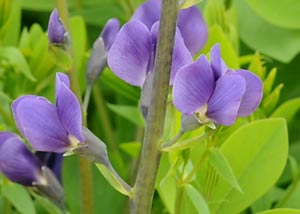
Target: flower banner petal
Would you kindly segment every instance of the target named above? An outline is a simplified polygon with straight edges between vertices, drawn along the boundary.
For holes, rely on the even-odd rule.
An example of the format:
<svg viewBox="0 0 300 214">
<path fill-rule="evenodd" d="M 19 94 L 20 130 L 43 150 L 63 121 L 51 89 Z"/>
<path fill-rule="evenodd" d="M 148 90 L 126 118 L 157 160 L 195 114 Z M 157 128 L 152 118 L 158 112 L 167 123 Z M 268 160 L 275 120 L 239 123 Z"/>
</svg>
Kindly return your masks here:
<svg viewBox="0 0 300 214">
<path fill-rule="evenodd" d="M 151 36 L 150 32 L 144 24 L 140 22 L 136 21 L 131 21 L 123 26 L 119 32 L 109 52 L 108 57 L 108 64 L 112 71 L 120 78 L 130 84 L 137 86 L 142 86 L 145 80 L 152 51 Z"/>
<path fill-rule="evenodd" d="M 209 63 L 207 59 L 204 55 L 201 55 L 197 61 L 184 67 L 180 69 L 175 78 L 173 89 L 173 101 L 175 106 L 184 114 L 189 115 L 197 111 L 198 108 L 207 103 L 213 91 L 215 84 L 212 70 Z"/>
<path fill-rule="evenodd" d="M 262 99 L 263 92 L 261 79 L 254 74 L 246 70 L 240 69 L 235 72 L 235 74 L 240 75 L 245 79 L 246 83 L 246 90 L 242 98 L 240 107 L 238 112 L 238 116 L 247 116 L 254 112 L 256 110 L 260 103 Z"/>
<path fill-rule="evenodd" d="M 62 83 L 58 89 L 57 94 L 56 103 L 58 115 L 60 121 L 64 128 L 67 132 L 68 136 L 70 134 L 76 137 L 80 142 L 81 142 L 85 141 L 82 135 L 82 117 L 80 104 L 77 98 L 66 84 Z"/>
<path fill-rule="evenodd" d="M 218 79 L 214 92 L 208 103 L 207 116 L 211 119 L 218 124 L 221 124 L 227 126 L 231 125 L 235 122 L 240 105 L 242 97 L 245 92 L 246 88 L 246 81 L 241 77 L 237 75 L 227 74 Z"/>
<path fill-rule="evenodd" d="M 139 21 L 145 24 L 149 30 L 151 29 L 152 25 L 160 19 L 161 1 L 162 0 L 148 0 L 139 6 L 134 13 L 131 18 L 132 21 Z"/>
<path fill-rule="evenodd" d="M 109 51 L 119 31 L 120 27 L 120 23 L 118 19 L 114 18 L 108 20 L 103 29 L 100 36 L 103 39 L 106 51 Z"/>
<path fill-rule="evenodd" d="M 214 73 L 215 79 L 216 80 L 222 76 L 227 70 L 227 67 L 225 63 L 221 57 L 220 44 L 216 44 L 211 48 L 210 55 L 210 59 L 212 68 Z"/>
<path fill-rule="evenodd" d="M 55 106 L 51 104 L 48 100 L 42 97 L 30 95 L 28 95 L 19 98 L 13 102 L 12 107 L 13 114 L 17 127 L 22 134 L 36 150 L 42 151 L 57 152 L 65 152 L 68 148 L 68 139 L 67 134 L 58 117 L 57 111 Z"/>
<path fill-rule="evenodd" d="M 178 21 L 178 26 L 180 30 L 185 43 L 185 44 L 191 53 L 193 55 L 194 55 L 201 50 L 204 46 L 207 40 L 208 34 L 208 29 L 199 9 L 195 6 L 189 8 L 181 10 L 179 14 Z"/>
</svg>

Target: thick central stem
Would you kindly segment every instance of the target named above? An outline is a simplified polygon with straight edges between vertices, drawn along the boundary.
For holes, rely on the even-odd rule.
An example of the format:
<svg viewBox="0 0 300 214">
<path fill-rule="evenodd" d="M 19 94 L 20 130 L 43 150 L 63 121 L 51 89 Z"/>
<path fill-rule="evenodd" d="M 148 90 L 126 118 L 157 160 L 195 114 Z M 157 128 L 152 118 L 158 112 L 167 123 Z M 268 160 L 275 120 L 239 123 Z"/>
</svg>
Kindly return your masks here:
<svg viewBox="0 0 300 214">
<path fill-rule="evenodd" d="M 130 208 L 131 214 L 150 214 L 151 212 L 152 201 L 157 171 L 161 155 L 160 151 L 159 151 L 161 139 L 163 132 L 169 83 L 171 68 L 172 57 L 178 12 L 178 0 L 163 0 L 162 5 L 160 25 L 158 39 L 158 43 L 155 61 L 154 78 L 152 90 L 151 104 L 149 108 L 143 145 L 139 167 L 136 182 L 134 188 L 134 194 L 131 200 Z"/>
</svg>

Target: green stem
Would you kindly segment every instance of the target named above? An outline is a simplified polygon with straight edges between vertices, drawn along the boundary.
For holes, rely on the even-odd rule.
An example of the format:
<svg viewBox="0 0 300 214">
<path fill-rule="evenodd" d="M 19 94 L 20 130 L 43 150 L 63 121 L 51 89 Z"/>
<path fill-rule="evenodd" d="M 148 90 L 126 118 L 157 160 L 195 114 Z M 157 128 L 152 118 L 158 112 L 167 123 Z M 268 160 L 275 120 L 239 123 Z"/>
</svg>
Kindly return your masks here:
<svg viewBox="0 0 300 214">
<path fill-rule="evenodd" d="M 86 90 L 84 98 L 83 105 L 82 107 L 84 112 L 87 112 L 89 101 L 91 96 L 92 88 L 93 86 L 89 84 L 88 83 Z"/>
<path fill-rule="evenodd" d="M 156 177 L 161 154 L 160 149 L 161 139 L 163 132 L 166 109 L 170 75 L 174 41 L 178 11 L 178 0 L 163 0 L 162 3 L 161 18 L 159 30 L 157 50 L 156 54 L 154 70 L 154 80 L 151 94 L 156 96 L 151 96 L 151 104 L 149 108 L 141 156 L 137 177 L 134 188 L 134 193 L 130 205 L 130 210 L 132 214 L 138 214 L 140 213 L 147 214 L 151 213 L 152 202 Z"/>
<path fill-rule="evenodd" d="M 205 160 L 208 154 L 209 150 L 207 149 L 206 149 L 199 160 L 194 167 L 190 173 L 184 178 L 183 183 L 188 183 L 199 170 L 201 166 Z"/>
<path fill-rule="evenodd" d="M 174 210 L 174 214 L 180 214 L 181 212 L 181 208 L 183 196 L 183 186 L 179 186 L 177 187 L 176 196 Z"/>
<path fill-rule="evenodd" d="M 182 130 L 172 139 L 172 140 L 167 143 L 166 143 L 162 145 L 162 149 L 168 148 L 169 147 L 176 143 L 185 132 Z"/>
<path fill-rule="evenodd" d="M 79 160 L 79 170 L 81 185 L 81 193 L 82 199 L 81 201 L 82 205 L 81 209 L 82 209 L 81 213 L 90 214 L 94 213 L 93 181 L 91 165 L 87 160 L 80 157 Z M 76 68 L 73 51 L 70 44 L 68 51 L 71 55 L 73 59 L 72 67 L 67 73 L 70 78 L 71 88 L 74 93 L 77 97 L 82 107 L 81 93 L 79 86 L 79 82 L 77 77 Z M 56 0 L 56 6 L 58 10 L 63 23 L 67 31 L 71 33 L 70 28 L 67 3 L 66 0 Z M 84 111 L 82 111 L 83 125 L 86 126 L 87 124 L 86 115 Z"/>
</svg>

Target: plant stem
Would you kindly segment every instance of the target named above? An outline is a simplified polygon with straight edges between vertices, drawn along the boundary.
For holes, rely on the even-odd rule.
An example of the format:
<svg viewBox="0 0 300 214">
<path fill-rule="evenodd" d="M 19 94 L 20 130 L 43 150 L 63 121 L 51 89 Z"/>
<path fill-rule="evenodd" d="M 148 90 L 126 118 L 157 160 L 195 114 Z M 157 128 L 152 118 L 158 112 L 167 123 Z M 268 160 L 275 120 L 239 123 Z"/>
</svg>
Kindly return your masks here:
<svg viewBox="0 0 300 214">
<path fill-rule="evenodd" d="M 82 209 L 81 213 L 88 214 L 94 213 L 94 208 L 93 185 L 93 179 L 91 165 L 86 159 L 79 157 L 79 170 L 81 185 L 81 195 L 82 199 L 81 202 L 82 206 L 81 209 Z M 67 72 L 70 78 L 71 89 L 77 97 L 82 107 L 81 93 L 78 80 L 76 71 L 76 67 L 74 58 L 74 54 L 70 43 L 70 47 L 68 50 L 71 55 L 73 59 L 72 68 Z M 59 12 L 59 14 L 66 29 L 70 34 L 70 26 L 68 16 L 68 9 L 66 0 L 56 0 L 56 6 Z M 83 125 L 86 126 L 87 124 L 86 115 L 84 111 L 82 111 Z"/>
<path fill-rule="evenodd" d="M 181 213 L 181 209 L 183 194 L 183 186 L 179 186 L 177 187 L 176 196 L 174 210 L 174 214 L 179 214 Z"/>
<path fill-rule="evenodd" d="M 166 109 L 170 75 L 174 41 L 178 11 L 178 0 L 163 0 L 162 5 L 161 18 L 159 30 L 157 50 L 155 59 L 154 80 L 151 94 L 156 96 L 151 96 L 151 104 L 149 108 L 141 156 L 137 177 L 134 188 L 134 193 L 130 205 L 130 210 L 132 214 L 138 214 L 140 213 L 147 214 L 151 213 L 152 202 L 156 177 L 159 163 L 161 155 L 160 148 L 161 139 L 163 132 Z"/>
</svg>

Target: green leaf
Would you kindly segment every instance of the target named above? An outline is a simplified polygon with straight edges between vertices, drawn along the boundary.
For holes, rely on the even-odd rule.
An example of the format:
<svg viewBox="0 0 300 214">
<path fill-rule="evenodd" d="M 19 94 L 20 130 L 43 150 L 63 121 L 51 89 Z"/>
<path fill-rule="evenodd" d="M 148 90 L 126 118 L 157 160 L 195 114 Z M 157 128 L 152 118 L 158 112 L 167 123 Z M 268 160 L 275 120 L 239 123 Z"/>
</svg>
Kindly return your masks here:
<svg viewBox="0 0 300 214">
<path fill-rule="evenodd" d="M 282 172 L 287 161 L 288 149 L 288 137 L 286 124 L 284 119 L 272 118 L 253 122 L 243 126 L 236 131 L 230 136 L 228 138 L 221 147 L 220 150 L 226 158 L 231 166 L 236 177 L 244 193 L 242 194 L 229 185 L 226 181 L 220 180 L 216 185 L 210 199 L 215 203 L 210 203 L 211 212 L 218 214 L 228 214 L 237 213 L 241 211 L 251 204 L 272 187 L 278 179 Z"/>
<path fill-rule="evenodd" d="M 2 189 L 2 193 L 13 205 L 20 213 L 25 214 L 34 214 L 36 213 L 35 210 L 32 200 L 29 194 L 26 189 L 22 186 L 18 184 L 14 183 L 9 183 L 5 185 L 4 185 Z"/>
<path fill-rule="evenodd" d="M 199 3 L 200 2 L 202 1 L 200 0 L 186 0 L 180 5 L 180 9 L 183 9 L 191 7 Z"/>
<path fill-rule="evenodd" d="M 272 24 L 273 24 L 277 26 L 285 28 L 298 29 L 300 28 L 300 1 L 298 0 L 290 0 L 278 1 L 274 2 L 274 0 L 247 0 L 247 2 L 255 12 L 261 16 L 266 20 Z"/>
<path fill-rule="evenodd" d="M 283 208 L 282 209 L 278 209 L 268 210 L 257 213 L 255 214 L 300 214 L 300 210 L 293 209 Z"/>
<path fill-rule="evenodd" d="M 141 147 L 141 143 L 139 142 L 130 142 L 126 143 L 121 143 L 119 146 L 121 149 L 131 156 L 135 158 L 139 158 L 138 157 L 140 153 Z"/>
<path fill-rule="evenodd" d="M 289 100 L 280 105 L 271 115 L 270 117 L 274 118 L 278 117 L 282 117 L 285 118 L 288 124 L 293 120 L 295 115 L 296 115 L 300 108 L 300 98 L 295 98 L 290 100 Z"/>
<path fill-rule="evenodd" d="M 209 28 L 209 35 L 208 40 L 205 46 L 201 52 L 206 53 L 208 53 L 213 45 L 216 43 L 220 43 L 221 54 L 228 67 L 235 69 L 239 68 L 239 62 L 238 57 L 233 47 L 224 33 L 220 26 L 216 25 L 213 25 L 213 26 Z"/>
<path fill-rule="evenodd" d="M 53 214 L 61 214 L 62 212 L 62 211 L 46 198 L 41 196 L 37 194 L 32 191 L 31 193 L 40 205 L 42 205 L 42 207 L 50 213 Z"/>
<path fill-rule="evenodd" d="M 108 104 L 107 103 L 108 108 L 115 113 L 127 119 L 138 126 L 143 127 L 144 127 L 144 122 L 141 115 L 139 110 L 137 106 L 122 105 Z"/>
<path fill-rule="evenodd" d="M 51 56 L 56 63 L 56 64 L 60 66 L 65 70 L 69 70 L 71 68 L 72 64 L 72 58 L 70 54 L 61 48 L 53 45 L 49 44 L 49 48 L 48 48 L 50 56 Z"/>
<path fill-rule="evenodd" d="M 29 67 L 24 57 L 20 51 L 19 49 L 12 47 L 2 47 L 4 48 L 0 48 L 0 59 L 5 59 L 9 61 L 9 63 L 13 65 L 16 72 L 18 72 L 23 73 L 26 77 L 32 81 L 35 81 L 35 79 L 33 75 L 32 75 Z"/>
<path fill-rule="evenodd" d="M 300 46 L 297 44 L 300 44 L 300 30 L 291 30 L 277 27 L 269 23 L 255 13 L 249 6 L 245 0 L 234 1 L 237 8 L 239 24 L 239 27 L 238 27 L 241 38 L 248 46 L 272 57 L 282 62 L 288 63 L 295 57 L 300 50 Z M 276 0 L 276 3 L 269 4 L 270 6 L 278 3 Z M 296 21 L 299 23 L 299 20 Z M 283 11 L 283 9 L 280 10 Z"/>
<path fill-rule="evenodd" d="M 207 204 L 205 200 L 199 191 L 191 185 L 190 184 L 186 184 L 188 185 L 185 185 L 185 190 L 187 194 L 187 195 L 190 199 L 195 207 L 199 214 L 210 214 L 210 212 Z"/>
<path fill-rule="evenodd" d="M 233 172 L 231 167 L 226 158 L 220 151 L 220 150 L 213 148 L 211 148 L 210 150 L 209 148 L 208 159 L 210 163 L 222 178 L 228 182 L 231 186 L 240 192 L 243 193 L 243 192 Z"/>
</svg>

